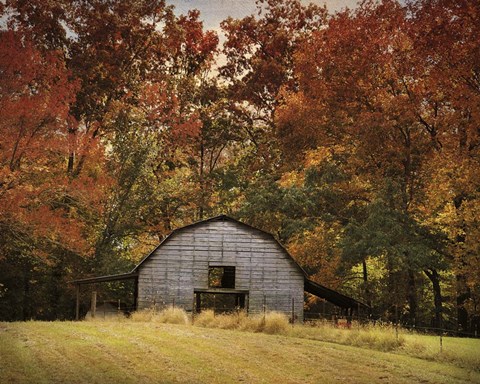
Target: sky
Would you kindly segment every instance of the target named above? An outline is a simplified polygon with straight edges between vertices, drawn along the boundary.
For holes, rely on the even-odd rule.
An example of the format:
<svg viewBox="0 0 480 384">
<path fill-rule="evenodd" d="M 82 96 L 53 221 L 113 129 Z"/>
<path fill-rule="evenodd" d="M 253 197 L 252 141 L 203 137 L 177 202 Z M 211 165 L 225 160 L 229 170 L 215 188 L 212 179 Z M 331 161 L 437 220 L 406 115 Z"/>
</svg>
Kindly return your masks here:
<svg viewBox="0 0 480 384">
<path fill-rule="evenodd" d="M 167 0 L 167 3 L 174 5 L 178 14 L 186 14 L 189 9 L 198 9 L 201 13 L 201 17 L 204 22 L 204 28 L 210 30 L 218 30 L 220 22 L 230 16 L 234 18 L 241 18 L 256 12 L 255 0 Z M 322 6 L 326 4 L 328 11 L 332 13 L 347 7 L 354 8 L 358 0 L 301 0 L 305 4 L 312 2 Z"/>
</svg>

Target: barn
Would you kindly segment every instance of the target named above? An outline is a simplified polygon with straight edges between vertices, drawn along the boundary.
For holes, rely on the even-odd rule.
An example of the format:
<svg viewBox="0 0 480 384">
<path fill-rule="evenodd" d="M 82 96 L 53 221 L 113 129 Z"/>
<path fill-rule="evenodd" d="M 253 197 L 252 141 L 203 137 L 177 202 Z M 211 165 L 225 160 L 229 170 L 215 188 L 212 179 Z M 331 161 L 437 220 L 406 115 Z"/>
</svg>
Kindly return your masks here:
<svg viewBox="0 0 480 384">
<path fill-rule="evenodd" d="M 323 298 L 345 310 L 351 312 L 359 308 L 362 303 L 311 281 L 303 270 L 272 235 L 225 215 L 219 216 L 200 221 L 175 230 L 128 274 L 105 276 L 74 281 L 77 287 L 77 319 L 79 315 L 78 291 L 81 285 L 129 279 L 135 279 L 135 308 L 140 309 L 174 304 L 188 311 L 198 312 L 206 308 L 214 308 L 218 311 L 228 311 L 239 307 L 251 313 L 260 312 L 266 309 L 287 313 L 297 319 L 303 320 L 304 291 L 306 291 Z"/>
</svg>

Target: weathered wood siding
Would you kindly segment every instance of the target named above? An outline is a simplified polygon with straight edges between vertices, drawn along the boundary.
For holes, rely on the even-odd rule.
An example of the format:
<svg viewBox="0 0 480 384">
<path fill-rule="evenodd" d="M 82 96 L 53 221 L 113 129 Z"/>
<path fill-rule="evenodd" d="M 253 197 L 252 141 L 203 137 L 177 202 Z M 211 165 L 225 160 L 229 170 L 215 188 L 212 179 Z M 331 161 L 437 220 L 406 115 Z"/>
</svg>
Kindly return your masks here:
<svg viewBox="0 0 480 384">
<path fill-rule="evenodd" d="M 237 222 L 228 220 L 212 220 L 184 228 L 173 234 L 139 266 L 138 297 L 138 308 L 145 308 L 156 304 L 161 306 L 172 304 L 174 300 L 176 305 L 182 307 L 189 311 L 192 309 L 194 289 L 208 289 L 208 266 L 236 266 L 235 279 L 235 289 L 249 290 L 248 307 L 250 312 L 261 312 L 265 296 L 267 309 L 291 313 L 293 297 L 295 304 L 295 312 L 298 319 L 303 319 L 304 283 L 304 275 L 288 254 L 271 236 Z"/>
</svg>

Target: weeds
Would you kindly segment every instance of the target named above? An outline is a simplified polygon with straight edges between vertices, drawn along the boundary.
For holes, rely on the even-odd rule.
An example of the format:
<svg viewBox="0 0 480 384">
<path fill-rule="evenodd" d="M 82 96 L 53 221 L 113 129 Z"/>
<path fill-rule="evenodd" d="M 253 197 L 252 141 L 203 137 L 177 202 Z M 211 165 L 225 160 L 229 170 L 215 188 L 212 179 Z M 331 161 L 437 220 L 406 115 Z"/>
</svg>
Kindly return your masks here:
<svg viewBox="0 0 480 384">
<path fill-rule="evenodd" d="M 263 327 L 262 331 L 269 334 L 285 334 L 289 328 L 289 324 L 288 319 L 284 314 L 276 312 L 271 312 L 266 314 L 265 319 L 263 323 Z"/>
<path fill-rule="evenodd" d="M 317 322 L 312 324 L 296 327 L 289 332 L 292 336 L 347 345 L 367 348 L 387 352 L 393 351 L 399 349 L 405 342 L 405 338 L 403 334 L 397 332 L 393 326 L 385 325 L 370 325 L 372 324 L 361 325 L 355 322 L 350 329 L 338 328 L 327 322 Z"/>
<path fill-rule="evenodd" d="M 156 318 L 157 321 L 161 323 L 177 324 L 181 324 L 185 325 L 189 324 L 189 320 L 186 311 L 180 308 L 176 307 L 168 307 L 160 312 Z"/>
<path fill-rule="evenodd" d="M 153 322 L 175 324 L 181 324 L 185 325 L 189 324 L 188 316 L 185 310 L 177 307 L 168 307 L 158 312 L 153 309 L 147 309 L 135 312 L 130 315 L 129 320 L 135 322 Z"/>
<path fill-rule="evenodd" d="M 248 316 L 243 310 L 233 314 L 221 314 L 215 315 L 213 311 L 209 310 L 201 312 L 195 319 L 195 325 L 203 327 L 246 331 L 253 332 L 263 332 L 271 334 L 285 334 L 288 328 L 288 319 L 284 314 L 276 312 L 269 312 L 264 315 L 254 315 Z"/>
</svg>

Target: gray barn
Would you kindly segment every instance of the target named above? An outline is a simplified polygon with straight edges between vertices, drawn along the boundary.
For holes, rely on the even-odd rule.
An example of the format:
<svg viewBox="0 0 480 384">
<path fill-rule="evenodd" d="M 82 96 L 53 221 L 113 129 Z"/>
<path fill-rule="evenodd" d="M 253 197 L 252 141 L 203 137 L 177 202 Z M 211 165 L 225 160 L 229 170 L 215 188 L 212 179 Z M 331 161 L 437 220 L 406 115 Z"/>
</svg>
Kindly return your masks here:
<svg viewBox="0 0 480 384">
<path fill-rule="evenodd" d="M 291 313 L 293 299 L 295 313 L 298 318 L 303 318 L 304 282 L 304 273 L 286 251 L 271 235 L 226 216 L 220 216 L 177 229 L 135 268 L 134 272 L 138 272 L 138 287 L 137 304 L 138 308 L 150 307 L 153 303 L 164 304 L 173 303 L 190 311 L 195 302 L 196 309 L 212 305 L 215 299 L 215 307 L 228 309 L 236 306 L 245 308 L 252 312 L 262 312 L 264 304 L 269 309 Z"/>
<path fill-rule="evenodd" d="M 237 308 L 243 308 L 249 312 L 262 312 L 264 308 L 295 315 L 296 319 L 303 320 L 304 290 L 323 298 L 344 309 L 352 311 L 358 309 L 360 303 L 348 297 L 320 285 L 310 280 L 302 269 L 272 235 L 227 216 L 222 215 L 186 226 L 175 230 L 128 274 L 99 277 L 74 281 L 78 293 L 80 285 L 110 281 L 129 279 L 135 279 L 136 308 L 141 309 L 155 306 L 159 307 L 174 304 L 188 311 L 214 307 L 218 311 L 227 311 Z M 77 296 L 77 319 L 78 317 L 78 295 Z"/>
</svg>

